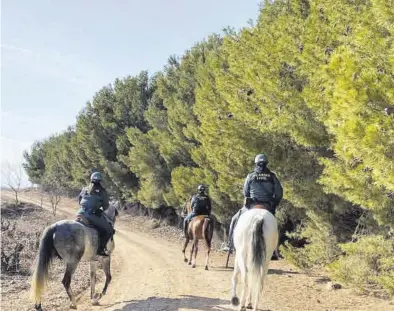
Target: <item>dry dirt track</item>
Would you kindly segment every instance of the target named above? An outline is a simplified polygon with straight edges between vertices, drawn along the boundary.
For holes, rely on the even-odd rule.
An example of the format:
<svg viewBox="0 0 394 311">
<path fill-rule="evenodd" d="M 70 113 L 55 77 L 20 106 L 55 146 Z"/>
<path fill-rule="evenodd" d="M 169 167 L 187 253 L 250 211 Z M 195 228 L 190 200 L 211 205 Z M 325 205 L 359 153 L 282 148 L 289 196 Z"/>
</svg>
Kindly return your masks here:
<svg viewBox="0 0 394 311">
<path fill-rule="evenodd" d="M 100 301 L 100 306 L 94 307 L 90 305 L 88 291 L 83 292 L 78 298 L 78 310 L 146 310 L 153 311 L 164 310 L 168 311 L 193 310 L 235 310 L 229 305 L 232 270 L 224 268 L 225 256 L 219 253 L 213 253 L 209 272 L 203 269 L 205 254 L 201 247 L 197 261 L 197 268 L 193 269 L 183 263 L 181 249 L 181 245 L 160 238 L 155 238 L 142 232 L 131 224 L 124 221 L 120 218 L 116 225 L 115 243 L 116 247 L 113 255 L 112 266 L 113 279 L 107 294 Z M 349 289 L 333 291 L 327 291 L 325 282 L 318 282 L 322 278 L 309 276 L 296 272 L 284 260 L 277 262 L 272 262 L 261 310 L 394 310 L 394 305 L 388 301 L 384 301 L 369 297 L 353 295 Z M 68 218 L 73 218 L 73 212 L 76 208 L 75 202 L 72 207 L 69 202 L 61 204 L 59 210 Z M 22 200 L 37 203 L 37 200 L 31 197 L 21 196 Z M 99 283 L 97 289 L 101 289 L 103 285 Z"/>
</svg>

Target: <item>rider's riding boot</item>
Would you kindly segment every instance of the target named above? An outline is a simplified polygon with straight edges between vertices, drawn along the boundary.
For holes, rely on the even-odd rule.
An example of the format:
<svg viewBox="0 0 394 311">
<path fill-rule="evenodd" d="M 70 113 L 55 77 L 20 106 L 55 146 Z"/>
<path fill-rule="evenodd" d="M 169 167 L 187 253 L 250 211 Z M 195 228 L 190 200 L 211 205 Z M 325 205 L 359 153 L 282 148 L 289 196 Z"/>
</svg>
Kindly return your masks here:
<svg viewBox="0 0 394 311">
<path fill-rule="evenodd" d="M 106 248 L 107 240 L 104 244 L 104 242 L 102 242 L 98 249 L 97 254 L 97 255 L 105 257 L 109 257 L 108 252 Z"/>
</svg>

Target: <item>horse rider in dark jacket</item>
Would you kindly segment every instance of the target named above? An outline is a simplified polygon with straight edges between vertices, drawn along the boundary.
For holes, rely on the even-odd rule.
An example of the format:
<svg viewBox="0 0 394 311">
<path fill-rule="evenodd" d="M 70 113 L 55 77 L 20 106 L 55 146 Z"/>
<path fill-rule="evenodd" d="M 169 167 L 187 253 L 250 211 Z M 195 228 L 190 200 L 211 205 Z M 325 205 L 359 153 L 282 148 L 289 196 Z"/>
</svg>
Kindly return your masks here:
<svg viewBox="0 0 394 311">
<path fill-rule="evenodd" d="M 206 191 L 206 187 L 203 185 L 199 185 L 197 190 L 197 194 L 194 195 L 191 200 L 191 207 L 192 211 L 184 220 L 184 231 L 186 238 L 187 236 L 188 224 L 192 218 L 198 215 L 208 215 L 208 217 L 211 213 L 211 200 L 209 196 L 207 195 Z"/>
<path fill-rule="evenodd" d="M 103 178 L 101 172 L 94 172 L 90 178 L 91 183 L 87 188 L 83 188 L 79 196 L 80 210 L 76 213 L 82 215 L 100 232 L 100 243 L 97 254 L 100 256 L 108 256 L 106 245 L 114 232 L 114 231 L 110 223 L 104 218 L 103 213 L 109 206 L 109 198 L 106 189 L 100 184 Z"/>
<path fill-rule="evenodd" d="M 283 197 L 283 189 L 275 174 L 269 170 L 267 166 L 268 162 L 268 157 L 264 154 L 260 154 L 255 157 L 255 166 L 254 171 L 247 176 L 244 185 L 243 193 L 245 198 L 244 207 L 233 216 L 230 226 L 229 235 L 229 246 L 231 249 L 234 227 L 241 214 L 256 205 L 264 205 L 275 217 L 276 209 Z"/>
</svg>

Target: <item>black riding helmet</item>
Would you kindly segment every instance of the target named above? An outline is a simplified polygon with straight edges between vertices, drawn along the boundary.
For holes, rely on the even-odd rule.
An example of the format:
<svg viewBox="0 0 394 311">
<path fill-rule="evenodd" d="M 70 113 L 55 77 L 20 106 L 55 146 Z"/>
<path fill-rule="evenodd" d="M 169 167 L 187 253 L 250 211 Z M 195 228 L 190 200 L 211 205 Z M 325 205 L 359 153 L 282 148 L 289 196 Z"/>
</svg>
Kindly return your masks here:
<svg viewBox="0 0 394 311">
<path fill-rule="evenodd" d="M 101 173 L 99 172 L 95 172 L 91 175 L 90 180 L 93 183 L 100 183 L 103 179 L 103 177 Z"/>
<path fill-rule="evenodd" d="M 199 185 L 197 189 L 198 193 L 203 194 L 206 192 L 206 187 L 203 185 Z"/>
<path fill-rule="evenodd" d="M 268 163 L 268 158 L 266 154 L 258 154 L 255 158 L 255 164 L 260 167 L 265 167 Z"/>
</svg>

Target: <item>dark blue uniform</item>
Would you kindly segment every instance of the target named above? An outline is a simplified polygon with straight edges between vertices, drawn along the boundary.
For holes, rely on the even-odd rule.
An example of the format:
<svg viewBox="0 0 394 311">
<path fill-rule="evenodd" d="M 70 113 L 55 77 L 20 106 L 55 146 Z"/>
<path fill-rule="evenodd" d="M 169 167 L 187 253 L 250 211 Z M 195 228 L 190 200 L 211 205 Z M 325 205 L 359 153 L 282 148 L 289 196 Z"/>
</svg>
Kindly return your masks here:
<svg viewBox="0 0 394 311">
<path fill-rule="evenodd" d="M 195 195 L 194 195 L 191 200 L 191 206 L 192 212 L 185 217 L 184 222 L 184 228 L 185 234 L 187 237 L 187 230 L 188 224 L 192 218 L 198 215 L 210 215 L 211 213 L 211 201 L 210 199 L 207 195 L 199 193 Z"/>
<path fill-rule="evenodd" d="M 191 220 L 194 216 L 201 215 L 210 215 L 211 213 L 211 202 L 210 198 L 206 195 L 201 194 L 197 194 L 192 197 L 191 201 L 191 205 L 192 211 L 185 219 L 187 221 Z"/>
<path fill-rule="evenodd" d="M 264 204 L 268 205 L 271 213 L 275 214 L 276 207 L 280 202 L 283 196 L 283 189 L 279 181 L 274 173 L 267 168 L 266 167 L 263 171 L 258 168 L 253 172 L 247 175 L 244 185 L 244 196 L 247 198 L 251 198 L 252 200 L 251 206 L 258 204 Z"/>
<path fill-rule="evenodd" d="M 268 207 L 269 211 L 275 216 L 276 208 L 283 197 L 283 189 L 279 181 L 274 173 L 270 171 L 267 167 L 261 168 L 263 167 L 256 166 L 254 172 L 250 173 L 247 177 L 244 183 L 244 188 L 243 193 L 246 198 L 250 198 L 251 202 L 250 206 L 245 206 L 238 212 L 233 216 L 230 226 L 229 233 L 229 248 L 232 242 L 232 238 L 234 227 L 239 218 L 241 213 L 254 206 L 255 205 L 262 204 Z"/>
<path fill-rule="evenodd" d="M 101 245 L 103 249 L 111 237 L 113 232 L 113 228 L 104 217 L 102 213 L 109 208 L 109 200 L 108 195 L 105 189 L 100 186 L 94 186 L 91 191 L 89 188 L 83 188 L 79 196 L 79 200 L 80 208 L 77 213 L 82 215 L 99 230 L 101 238 Z M 100 209 L 102 206 L 102 210 Z"/>
</svg>

